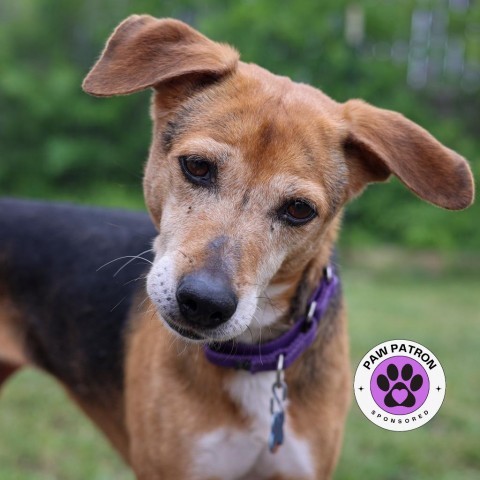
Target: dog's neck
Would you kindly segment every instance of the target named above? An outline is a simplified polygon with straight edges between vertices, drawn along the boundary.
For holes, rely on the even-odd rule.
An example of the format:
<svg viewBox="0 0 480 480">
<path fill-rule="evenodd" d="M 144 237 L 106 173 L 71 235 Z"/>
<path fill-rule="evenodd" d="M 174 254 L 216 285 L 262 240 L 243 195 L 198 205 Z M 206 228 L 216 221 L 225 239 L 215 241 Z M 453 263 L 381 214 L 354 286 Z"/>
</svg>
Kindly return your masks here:
<svg viewBox="0 0 480 480">
<path fill-rule="evenodd" d="M 293 268 L 288 264 L 278 272 L 259 297 L 257 309 L 253 321 L 246 332 L 240 335 L 237 340 L 244 343 L 261 343 L 278 337 L 290 328 L 298 318 L 306 313 L 308 300 L 321 281 L 325 268 L 331 260 L 333 247 L 337 235 L 339 219 L 328 230 L 320 241 L 318 249 L 312 259 L 304 265 Z"/>
</svg>

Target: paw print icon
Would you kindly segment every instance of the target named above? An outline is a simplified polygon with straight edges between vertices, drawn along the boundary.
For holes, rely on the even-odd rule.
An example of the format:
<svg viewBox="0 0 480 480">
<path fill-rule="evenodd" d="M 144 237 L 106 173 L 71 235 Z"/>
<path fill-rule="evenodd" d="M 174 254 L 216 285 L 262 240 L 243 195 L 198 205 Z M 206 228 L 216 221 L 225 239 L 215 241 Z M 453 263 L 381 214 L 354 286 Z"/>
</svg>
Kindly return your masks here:
<svg viewBox="0 0 480 480">
<path fill-rule="evenodd" d="M 371 391 L 373 398 L 378 406 L 389 413 L 400 415 L 409 413 L 417 409 L 423 404 L 427 397 L 429 392 L 429 383 L 428 376 L 423 366 L 412 358 L 397 356 L 388 359 L 379 364 L 371 378 Z"/>
<path fill-rule="evenodd" d="M 382 391 L 387 392 L 384 398 L 384 402 L 385 406 L 390 407 L 402 406 L 407 407 L 414 407 L 416 404 L 416 398 L 413 392 L 418 391 L 422 386 L 424 381 L 422 375 L 417 373 L 413 376 L 413 368 L 411 364 L 407 363 L 403 366 L 399 377 L 399 371 L 396 364 L 392 363 L 387 366 L 386 375 L 380 374 L 377 378 L 377 385 Z"/>
</svg>

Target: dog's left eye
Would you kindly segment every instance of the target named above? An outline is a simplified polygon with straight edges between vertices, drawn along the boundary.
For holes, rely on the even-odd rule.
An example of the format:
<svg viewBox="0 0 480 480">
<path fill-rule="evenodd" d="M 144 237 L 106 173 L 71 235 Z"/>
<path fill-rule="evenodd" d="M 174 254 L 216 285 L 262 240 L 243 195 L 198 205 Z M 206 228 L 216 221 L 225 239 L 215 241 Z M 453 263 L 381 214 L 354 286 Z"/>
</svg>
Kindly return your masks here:
<svg viewBox="0 0 480 480">
<path fill-rule="evenodd" d="M 306 201 L 301 199 L 296 199 L 287 203 L 283 208 L 283 218 L 290 224 L 296 226 L 302 225 L 309 222 L 311 220 L 316 216 L 316 212 L 314 208 Z"/>
<path fill-rule="evenodd" d="M 213 184 L 215 170 L 213 164 L 201 157 L 195 156 L 181 156 L 179 159 L 182 170 L 189 181 L 195 184 L 207 187 Z"/>
</svg>

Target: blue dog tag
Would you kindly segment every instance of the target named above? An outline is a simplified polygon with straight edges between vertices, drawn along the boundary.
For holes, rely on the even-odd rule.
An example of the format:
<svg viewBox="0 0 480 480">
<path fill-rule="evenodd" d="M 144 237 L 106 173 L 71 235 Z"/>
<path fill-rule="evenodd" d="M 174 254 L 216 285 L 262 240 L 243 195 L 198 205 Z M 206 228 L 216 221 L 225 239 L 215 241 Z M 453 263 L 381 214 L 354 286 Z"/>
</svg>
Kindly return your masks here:
<svg viewBox="0 0 480 480">
<path fill-rule="evenodd" d="M 275 453 L 278 449 L 283 443 L 284 437 L 283 428 L 285 415 L 284 417 L 284 411 L 280 411 L 273 414 L 273 417 L 269 439 L 269 446 L 270 452 Z"/>
</svg>

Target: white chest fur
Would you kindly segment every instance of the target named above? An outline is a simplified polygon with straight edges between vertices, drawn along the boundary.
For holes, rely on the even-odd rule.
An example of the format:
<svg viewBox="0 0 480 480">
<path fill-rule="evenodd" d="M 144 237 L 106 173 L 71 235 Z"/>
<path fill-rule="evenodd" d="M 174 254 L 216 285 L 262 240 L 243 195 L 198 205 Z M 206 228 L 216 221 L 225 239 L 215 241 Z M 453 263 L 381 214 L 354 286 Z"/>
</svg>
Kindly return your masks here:
<svg viewBox="0 0 480 480">
<path fill-rule="evenodd" d="M 193 450 L 193 478 L 200 480 L 215 478 L 226 480 L 260 480 L 269 478 L 276 474 L 297 479 L 311 479 L 314 475 L 314 467 L 307 442 L 295 436 L 289 425 L 288 415 L 286 419 L 284 443 L 275 455 L 269 452 L 267 443 L 270 430 L 271 416 L 269 410 L 272 384 L 275 378 L 275 372 L 266 372 L 253 375 L 247 372 L 238 372 L 226 387 L 233 400 L 239 405 L 251 420 L 251 427 L 247 430 L 240 430 L 222 427 L 204 434 L 198 438 Z"/>
</svg>

